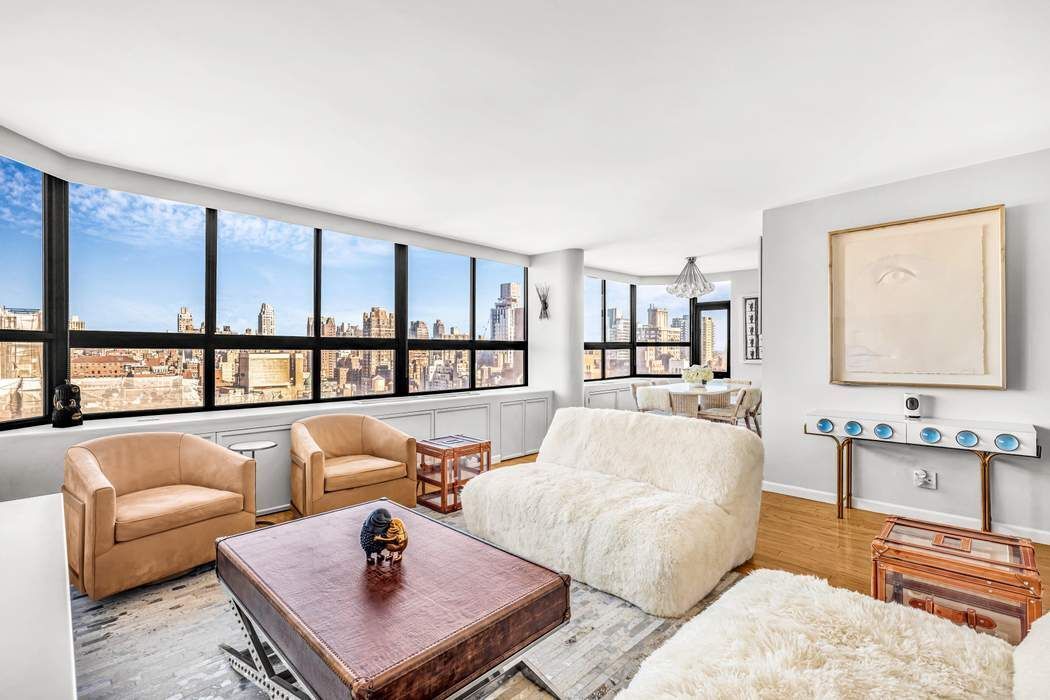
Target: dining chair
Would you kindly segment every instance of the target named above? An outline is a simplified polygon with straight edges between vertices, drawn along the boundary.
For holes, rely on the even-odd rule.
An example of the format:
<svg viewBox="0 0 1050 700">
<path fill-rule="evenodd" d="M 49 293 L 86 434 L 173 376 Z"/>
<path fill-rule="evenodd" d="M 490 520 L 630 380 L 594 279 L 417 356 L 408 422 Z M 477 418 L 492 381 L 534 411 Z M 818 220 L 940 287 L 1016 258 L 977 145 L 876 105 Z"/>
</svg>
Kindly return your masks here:
<svg viewBox="0 0 1050 700">
<path fill-rule="evenodd" d="M 725 378 L 721 380 L 724 384 L 733 385 L 752 386 L 752 380 L 744 379 Z"/>
<path fill-rule="evenodd" d="M 652 386 L 639 386 L 636 388 L 632 387 L 635 398 L 637 408 L 639 412 L 648 413 L 671 414 L 671 408 L 669 392 L 661 390 L 657 390 Z"/>
<path fill-rule="evenodd" d="M 637 406 L 637 391 L 638 387 L 647 386 L 652 386 L 653 382 L 650 380 L 640 380 L 631 382 L 630 387 L 630 391 L 633 399 Z"/>
<path fill-rule="evenodd" d="M 697 394 L 684 392 L 670 392 L 670 397 L 671 411 L 673 415 L 692 418 L 697 418 L 699 411 L 699 404 Z"/>
<path fill-rule="evenodd" d="M 737 425 L 744 416 L 751 405 L 753 392 L 755 390 L 744 388 L 740 392 L 735 403 L 724 407 L 716 407 L 699 411 L 698 417 L 714 422 L 725 423 Z"/>
<path fill-rule="evenodd" d="M 760 420 L 760 412 L 762 400 L 761 389 L 754 388 L 749 390 L 751 406 L 744 414 L 744 421 L 746 426 L 760 436 L 762 435 Z"/>
<path fill-rule="evenodd" d="M 699 406 L 700 410 L 719 408 L 724 408 L 730 406 L 733 391 L 728 389 L 723 391 L 713 391 L 709 390 L 704 392 L 699 395 Z"/>
</svg>

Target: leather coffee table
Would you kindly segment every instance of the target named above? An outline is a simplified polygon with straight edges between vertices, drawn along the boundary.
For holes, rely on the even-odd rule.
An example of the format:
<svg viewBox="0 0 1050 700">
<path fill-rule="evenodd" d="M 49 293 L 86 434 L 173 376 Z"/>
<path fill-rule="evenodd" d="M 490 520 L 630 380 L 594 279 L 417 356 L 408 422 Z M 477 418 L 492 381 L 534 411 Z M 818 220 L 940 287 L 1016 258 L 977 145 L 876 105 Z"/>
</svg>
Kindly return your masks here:
<svg viewBox="0 0 1050 700">
<path fill-rule="evenodd" d="M 230 594 L 249 646 L 244 652 L 222 647 L 233 668 L 275 698 L 446 698 L 476 689 L 510 668 L 528 647 L 565 623 L 569 616 L 569 579 L 388 500 L 383 499 L 220 539 L 217 544 L 217 575 Z M 410 542 L 401 563 L 369 568 L 358 540 L 362 523 L 375 507 L 384 507 L 405 523 Z"/>
</svg>

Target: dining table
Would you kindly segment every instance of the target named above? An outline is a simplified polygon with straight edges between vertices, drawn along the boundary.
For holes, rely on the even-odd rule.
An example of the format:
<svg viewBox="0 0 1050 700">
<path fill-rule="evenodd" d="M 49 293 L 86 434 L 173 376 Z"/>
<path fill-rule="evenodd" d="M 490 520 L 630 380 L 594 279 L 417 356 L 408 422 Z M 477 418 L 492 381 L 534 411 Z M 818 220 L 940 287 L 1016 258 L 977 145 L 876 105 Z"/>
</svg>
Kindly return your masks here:
<svg viewBox="0 0 1050 700">
<path fill-rule="evenodd" d="M 695 386 L 682 382 L 644 386 L 637 386 L 636 391 L 636 399 L 639 411 L 670 411 L 670 397 L 671 393 L 682 394 L 694 394 L 701 409 L 729 407 L 734 395 L 739 388 L 726 383 L 713 380 L 704 385 Z"/>
</svg>

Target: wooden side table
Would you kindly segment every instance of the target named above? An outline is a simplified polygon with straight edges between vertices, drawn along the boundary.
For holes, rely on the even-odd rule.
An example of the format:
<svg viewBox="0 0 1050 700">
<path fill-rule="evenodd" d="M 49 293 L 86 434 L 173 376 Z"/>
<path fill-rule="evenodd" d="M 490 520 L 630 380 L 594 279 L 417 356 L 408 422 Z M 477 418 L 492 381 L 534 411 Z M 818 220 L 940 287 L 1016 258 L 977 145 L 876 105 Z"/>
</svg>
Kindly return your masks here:
<svg viewBox="0 0 1050 700">
<path fill-rule="evenodd" d="M 459 495 L 464 484 L 475 476 L 489 470 L 491 463 L 491 443 L 487 440 L 481 440 L 462 435 L 453 435 L 417 441 L 417 480 L 418 486 L 417 503 L 442 513 L 454 512 L 462 508 Z M 427 484 L 437 487 L 437 491 L 426 493 Z"/>
</svg>

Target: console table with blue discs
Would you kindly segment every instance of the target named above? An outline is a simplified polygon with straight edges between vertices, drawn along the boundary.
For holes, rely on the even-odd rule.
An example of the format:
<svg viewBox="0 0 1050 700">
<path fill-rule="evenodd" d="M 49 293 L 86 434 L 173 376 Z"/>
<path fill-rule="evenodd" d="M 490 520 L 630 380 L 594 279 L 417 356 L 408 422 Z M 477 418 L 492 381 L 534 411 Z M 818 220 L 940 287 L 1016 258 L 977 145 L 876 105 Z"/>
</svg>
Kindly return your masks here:
<svg viewBox="0 0 1050 700">
<path fill-rule="evenodd" d="M 1037 458 L 1042 456 L 1034 425 L 973 420 L 930 418 L 909 419 L 898 415 L 870 414 L 838 410 L 820 410 L 807 413 L 804 434 L 828 437 L 835 441 L 837 456 L 837 517 L 841 519 L 845 509 L 852 509 L 853 443 L 859 440 L 869 443 L 887 442 L 966 451 L 978 457 L 980 472 L 981 506 L 981 530 L 991 532 L 990 468 L 993 458 L 1004 455 Z"/>
</svg>

